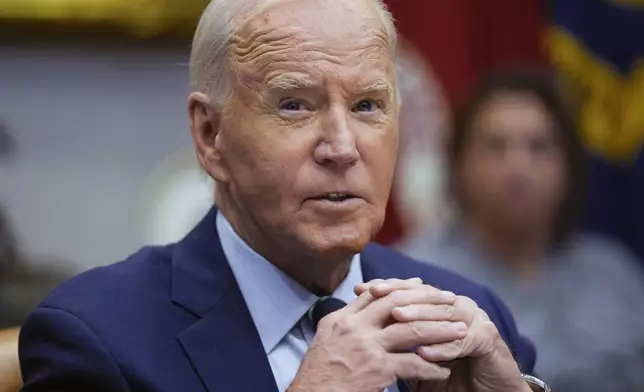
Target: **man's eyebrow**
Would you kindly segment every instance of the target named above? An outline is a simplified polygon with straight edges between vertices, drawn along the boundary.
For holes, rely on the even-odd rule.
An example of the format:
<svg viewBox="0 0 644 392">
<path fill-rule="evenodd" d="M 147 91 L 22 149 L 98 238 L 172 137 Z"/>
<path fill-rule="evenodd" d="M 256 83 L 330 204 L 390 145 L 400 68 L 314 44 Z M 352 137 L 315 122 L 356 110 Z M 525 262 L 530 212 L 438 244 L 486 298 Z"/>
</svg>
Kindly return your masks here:
<svg viewBox="0 0 644 392">
<path fill-rule="evenodd" d="M 316 83 L 312 80 L 310 78 L 302 76 L 300 77 L 292 75 L 280 75 L 271 79 L 267 83 L 267 88 L 270 90 L 293 90 L 311 88 L 316 86 Z"/>
<path fill-rule="evenodd" d="M 392 84 L 386 79 L 380 79 L 370 84 L 367 84 L 363 87 L 359 88 L 359 92 L 364 94 L 365 93 L 376 93 L 380 92 L 393 93 L 394 90 Z"/>
</svg>

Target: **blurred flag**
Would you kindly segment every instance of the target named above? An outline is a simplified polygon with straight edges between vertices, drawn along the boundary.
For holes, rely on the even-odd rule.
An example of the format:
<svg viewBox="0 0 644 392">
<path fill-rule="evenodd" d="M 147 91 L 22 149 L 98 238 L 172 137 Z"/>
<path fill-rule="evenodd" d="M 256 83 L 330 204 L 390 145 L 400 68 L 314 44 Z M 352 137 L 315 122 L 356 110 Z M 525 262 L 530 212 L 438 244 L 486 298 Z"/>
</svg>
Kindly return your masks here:
<svg viewBox="0 0 644 392">
<path fill-rule="evenodd" d="M 644 154 L 642 148 L 644 141 L 644 0 L 558 0 L 552 2 L 552 23 L 547 35 L 547 45 L 552 62 L 560 72 L 565 90 L 576 102 L 580 110 L 579 124 L 581 133 L 590 153 L 590 183 L 588 203 L 588 228 L 620 238 L 630 245 L 639 256 L 644 260 Z"/>
<path fill-rule="evenodd" d="M 401 157 L 392 194 L 388 208 L 385 224 L 377 239 L 381 243 L 392 244 L 422 228 L 417 226 L 431 224 L 442 218 L 435 209 L 443 201 L 434 199 L 442 196 L 436 190 L 440 177 L 436 171 L 440 169 L 440 159 L 428 155 L 423 157 L 423 151 L 430 155 L 436 147 L 436 139 L 441 137 L 440 129 L 449 117 L 448 106 L 461 102 L 478 77 L 492 67 L 508 63 L 543 63 L 540 51 L 540 35 L 543 28 L 544 0 L 410 0 L 400 1 L 386 1 L 396 20 L 402 36 L 411 43 L 426 62 L 426 76 L 421 88 L 406 89 L 403 84 L 403 109 L 401 125 Z M 413 68 L 420 69 L 421 65 L 414 52 L 411 57 L 406 57 Z M 423 109 L 423 99 L 428 101 L 430 109 Z M 422 132 L 439 132 L 438 135 L 423 135 Z M 403 70 L 402 74 L 410 77 L 409 73 Z"/>
</svg>

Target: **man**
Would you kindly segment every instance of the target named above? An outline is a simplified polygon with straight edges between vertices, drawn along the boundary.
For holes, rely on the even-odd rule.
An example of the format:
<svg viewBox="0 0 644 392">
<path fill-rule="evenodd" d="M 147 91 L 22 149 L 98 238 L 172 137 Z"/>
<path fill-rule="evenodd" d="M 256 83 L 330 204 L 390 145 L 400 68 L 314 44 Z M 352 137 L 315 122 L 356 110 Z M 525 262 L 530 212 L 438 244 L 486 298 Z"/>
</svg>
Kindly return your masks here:
<svg viewBox="0 0 644 392">
<path fill-rule="evenodd" d="M 197 91 L 189 97 L 190 126 L 198 158 L 205 171 L 216 181 L 216 206 L 192 232 L 176 245 L 143 249 L 121 263 L 85 273 L 58 289 L 34 312 L 22 329 L 20 351 L 26 392 L 82 390 L 93 391 L 381 391 L 526 392 L 532 389 L 519 371 L 531 372 L 535 352 L 518 334 L 508 311 L 489 291 L 446 272 L 421 265 L 398 254 L 369 243 L 381 227 L 396 160 L 399 104 L 393 64 L 397 36 L 390 16 L 376 0 L 218 0 L 207 7 L 196 33 L 191 62 L 192 81 Z M 330 295 L 349 304 L 323 318 L 317 326 L 307 315 L 320 296 Z"/>
</svg>

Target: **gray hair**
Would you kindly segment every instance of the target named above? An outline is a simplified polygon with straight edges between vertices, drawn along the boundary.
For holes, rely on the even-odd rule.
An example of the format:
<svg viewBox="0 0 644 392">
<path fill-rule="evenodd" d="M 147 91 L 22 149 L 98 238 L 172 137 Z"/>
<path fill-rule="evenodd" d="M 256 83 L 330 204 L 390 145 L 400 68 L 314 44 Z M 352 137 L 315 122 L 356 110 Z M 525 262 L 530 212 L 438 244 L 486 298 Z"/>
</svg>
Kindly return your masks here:
<svg viewBox="0 0 644 392">
<path fill-rule="evenodd" d="M 230 91 L 230 75 L 228 52 L 231 39 L 240 25 L 258 6 L 263 5 L 276 0 L 212 0 L 203 13 L 200 20 L 193 39 L 189 68 L 191 86 L 195 89 L 210 95 L 216 104 L 223 104 Z M 375 4 L 386 31 L 395 59 L 395 53 L 397 45 L 397 34 L 393 17 L 382 0 L 369 0 Z"/>
</svg>

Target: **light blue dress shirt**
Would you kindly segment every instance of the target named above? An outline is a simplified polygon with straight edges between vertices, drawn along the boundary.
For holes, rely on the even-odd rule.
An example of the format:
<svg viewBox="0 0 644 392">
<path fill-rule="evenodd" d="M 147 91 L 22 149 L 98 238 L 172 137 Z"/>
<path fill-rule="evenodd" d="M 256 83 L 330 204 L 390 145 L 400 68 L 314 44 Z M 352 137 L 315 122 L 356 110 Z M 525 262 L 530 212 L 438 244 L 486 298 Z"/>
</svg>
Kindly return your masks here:
<svg viewBox="0 0 644 392">
<path fill-rule="evenodd" d="M 319 298 L 300 285 L 247 245 L 236 233 L 223 214 L 218 213 L 216 224 L 223 250 L 256 326 L 278 387 L 281 392 L 286 391 L 297 372 L 301 361 L 313 341 L 314 329 L 307 317 L 303 317 Z M 332 296 L 348 303 L 354 300 L 356 296 L 353 291 L 354 286 L 363 282 L 359 253 L 353 258 L 348 275 L 335 291 Z M 388 392 L 399 392 L 395 384 L 384 390 Z"/>
</svg>

